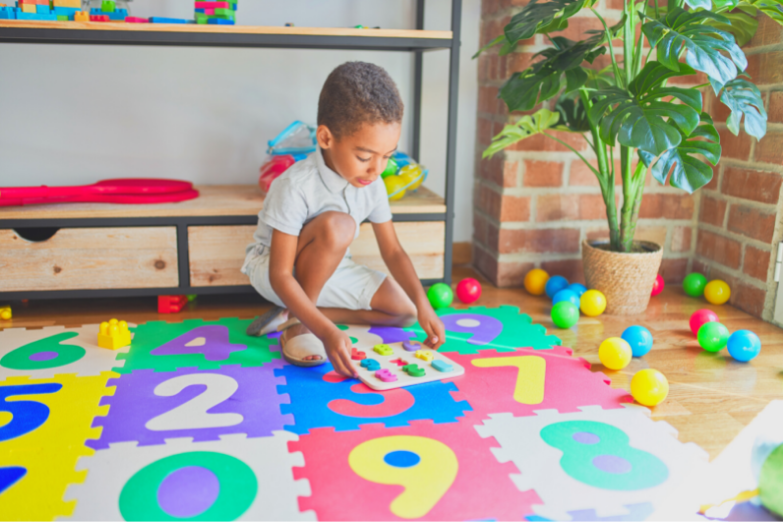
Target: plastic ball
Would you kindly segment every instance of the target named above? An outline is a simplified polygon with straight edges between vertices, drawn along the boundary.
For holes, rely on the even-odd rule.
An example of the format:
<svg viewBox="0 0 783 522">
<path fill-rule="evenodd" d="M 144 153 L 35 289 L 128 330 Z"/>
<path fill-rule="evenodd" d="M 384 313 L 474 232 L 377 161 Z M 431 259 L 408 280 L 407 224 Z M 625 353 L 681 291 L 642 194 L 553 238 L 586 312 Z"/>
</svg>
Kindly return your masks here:
<svg viewBox="0 0 783 522">
<path fill-rule="evenodd" d="M 398 175 L 403 178 L 410 191 L 416 190 L 421 184 L 423 182 L 424 176 L 421 165 L 415 164 L 410 164 L 401 168 Z"/>
<path fill-rule="evenodd" d="M 396 174 L 399 168 L 397 162 L 394 157 L 390 157 L 387 163 L 385 170 L 381 173 L 381 177 L 384 178 Z"/>
<path fill-rule="evenodd" d="M 731 293 L 729 285 L 725 282 L 721 280 L 713 280 L 706 284 L 704 291 L 704 296 L 707 301 L 715 305 L 721 305 L 725 303 L 729 300 Z"/>
<path fill-rule="evenodd" d="M 651 296 L 655 296 L 659 294 L 664 290 L 665 284 L 664 280 L 659 273 L 656 277 L 651 293 Z"/>
<path fill-rule="evenodd" d="M 404 180 L 398 176 L 394 175 L 392 176 L 388 176 L 382 180 L 386 187 L 387 194 L 389 195 L 389 200 L 392 201 L 400 200 L 405 195 L 406 191 L 404 188 L 406 184 Z"/>
<path fill-rule="evenodd" d="M 607 368 L 613 370 L 620 370 L 626 367 L 632 359 L 632 349 L 628 342 L 621 338 L 617 337 L 612 337 L 603 341 L 599 347 L 599 358 L 602 364 Z"/>
<path fill-rule="evenodd" d="M 625 329 L 621 337 L 631 346 L 633 357 L 642 357 L 650 351 L 653 345 L 653 337 L 650 331 L 646 327 L 635 325 Z"/>
<path fill-rule="evenodd" d="M 578 309 L 580 297 L 573 291 L 567 288 L 565 288 L 556 293 L 553 298 L 553 304 L 565 301 L 571 302 Z"/>
<path fill-rule="evenodd" d="M 736 360 L 742 362 L 750 361 L 758 355 L 761 349 L 761 342 L 759 338 L 755 333 L 748 330 L 738 330 L 730 335 L 727 344 L 729 354 Z"/>
<path fill-rule="evenodd" d="M 690 273 L 684 279 L 682 285 L 686 294 L 692 297 L 699 297 L 703 295 L 707 280 L 705 276 L 699 273 Z"/>
<path fill-rule="evenodd" d="M 551 317 L 553 322 L 557 327 L 562 329 L 569 328 L 577 323 L 579 319 L 579 309 L 572 303 L 568 301 L 561 301 L 554 305 L 551 311 Z"/>
<path fill-rule="evenodd" d="M 572 283 L 567 287 L 568 289 L 574 291 L 580 298 L 583 293 L 587 291 L 587 290 L 586 286 L 581 284 L 582 283 Z"/>
<path fill-rule="evenodd" d="M 553 298 L 555 294 L 561 290 L 566 288 L 569 284 L 567 280 L 564 277 L 557 275 L 550 277 L 546 283 L 545 288 L 546 295 L 551 298 Z"/>
<path fill-rule="evenodd" d="M 458 283 L 456 289 L 456 295 L 460 301 L 466 304 L 473 303 L 481 296 L 482 288 L 479 282 L 473 278 L 465 278 Z"/>
<path fill-rule="evenodd" d="M 653 369 L 644 369 L 635 373 L 631 381 L 630 387 L 633 398 L 640 404 L 650 407 L 655 406 L 665 400 L 669 391 L 669 386 L 668 381 L 662 373 Z"/>
<path fill-rule="evenodd" d="M 533 295 L 542 295 L 545 291 L 545 286 L 549 278 L 549 274 L 542 269 L 536 268 L 529 271 L 526 275 L 524 281 L 524 286 L 527 292 Z"/>
<path fill-rule="evenodd" d="M 450 286 L 444 283 L 437 283 L 432 285 L 427 292 L 427 298 L 434 309 L 438 309 L 450 306 L 453 300 L 453 293 Z"/>
<path fill-rule="evenodd" d="M 726 346 L 728 340 L 729 334 L 728 330 L 725 325 L 718 322 L 708 322 L 701 326 L 698 332 L 697 337 L 699 345 L 707 351 L 712 352 L 718 352 Z"/>
<path fill-rule="evenodd" d="M 592 317 L 598 316 L 604 312 L 606 308 L 606 299 L 603 293 L 594 289 L 589 289 L 580 297 L 580 310 L 586 315 Z"/>
<path fill-rule="evenodd" d="M 716 313 L 708 309 L 701 309 L 694 312 L 691 316 L 689 322 L 690 329 L 696 337 L 702 325 L 709 322 L 719 322 L 719 318 Z"/>
</svg>

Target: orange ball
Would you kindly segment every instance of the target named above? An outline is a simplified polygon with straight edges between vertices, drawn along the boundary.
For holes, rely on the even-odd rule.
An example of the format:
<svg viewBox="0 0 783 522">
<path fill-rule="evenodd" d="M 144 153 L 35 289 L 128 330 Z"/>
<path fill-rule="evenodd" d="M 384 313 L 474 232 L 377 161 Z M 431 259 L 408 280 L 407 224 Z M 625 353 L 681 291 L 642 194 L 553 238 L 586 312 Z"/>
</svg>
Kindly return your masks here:
<svg viewBox="0 0 783 522">
<path fill-rule="evenodd" d="M 549 274 L 545 270 L 538 268 L 534 268 L 527 273 L 524 280 L 524 286 L 528 293 L 535 295 L 544 295 L 546 284 L 549 278 Z"/>
</svg>

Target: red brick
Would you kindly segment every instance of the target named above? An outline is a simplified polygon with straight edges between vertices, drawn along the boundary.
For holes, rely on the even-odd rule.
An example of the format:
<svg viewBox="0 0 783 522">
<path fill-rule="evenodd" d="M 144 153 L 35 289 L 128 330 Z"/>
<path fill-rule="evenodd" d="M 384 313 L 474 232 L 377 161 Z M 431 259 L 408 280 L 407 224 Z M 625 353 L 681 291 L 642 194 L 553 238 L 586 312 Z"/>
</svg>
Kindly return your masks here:
<svg viewBox="0 0 783 522">
<path fill-rule="evenodd" d="M 721 187 L 721 191 L 725 194 L 736 197 L 766 203 L 776 204 L 779 199 L 781 184 L 783 178 L 780 174 L 755 170 L 749 170 L 736 167 L 725 166 Z"/>
<path fill-rule="evenodd" d="M 524 52 L 515 52 L 508 55 L 507 56 L 505 75 L 509 77 L 514 73 L 523 71 L 529 68 L 533 62 L 534 53 Z M 535 60 L 540 60 L 540 57 Z"/>
<path fill-rule="evenodd" d="M 608 227 L 601 227 L 603 228 L 588 229 L 586 235 L 586 239 L 590 241 L 600 240 L 603 241 L 608 241 L 609 237 L 609 232 Z"/>
<path fill-rule="evenodd" d="M 723 226 L 727 202 L 706 196 L 702 197 L 699 219 L 700 222 L 719 227 Z"/>
<path fill-rule="evenodd" d="M 479 209 L 492 218 L 499 220 L 501 211 L 501 194 L 484 185 L 477 186 L 476 194 L 478 197 L 477 205 Z"/>
<path fill-rule="evenodd" d="M 528 271 L 535 267 L 531 262 L 502 262 L 498 264 L 497 273 L 497 280 L 496 285 L 500 287 L 518 287 L 523 285 L 524 277 Z"/>
<path fill-rule="evenodd" d="M 494 123 L 490 120 L 485 118 L 479 117 L 477 123 L 477 135 L 480 148 L 484 148 L 490 144 L 494 135 L 493 132 L 493 127 Z"/>
<path fill-rule="evenodd" d="M 579 218 L 579 195 L 571 194 L 573 195 L 548 194 L 550 195 L 540 195 L 537 199 L 537 209 L 536 220 L 540 222 L 570 220 L 575 220 Z"/>
<path fill-rule="evenodd" d="M 783 123 L 783 92 L 779 91 L 769 92 L 768 115 L 768 123 Z"/>
<path fill-rule="evenodd" d="M 488 81 L 488 66 L 490 55 L 485 53 L 480 55 L 478 59 L 478 79 L 480 85 Z"/>
<path fill-rule="evenodd" d="M 606 207 L 602 195 L 598 194 L 584 194 L 579 196 L 579 219 L 584 220 L 589 220 L 606 219 Z"/>
<path fill-rule="evenodd" d="M 507 148 L 507 150 L 520 151 L 540 151 L 563 152 L 570 152 L 570 150 L 556 141 L 542 134 L 538 134 L 522 140 Z M 558 131 L 550 131 L 549 133 L 579 151 L 585 149 L 587 145 L 581 134 Z"/>
<path fill-rule="evenodd" d="M 713 175 L 711 179 L 701 190 L 713 190 L 717 191 L 718 189 L 719 174 L 721 166 L 721 163 L 717 163 L 719 164 L 713 167 L 712 165 Z"/>
<path fill-rule="evenodd" d="M 697 259 L 693 259 L 691 272 L 701 273 L 702 274 L 709 278 L 710 270 L 711 266 Z"/>
<path fill-rule="evenodd" d="M 694 205 L 693 196 L 685 194 L 684 195 L 668 194 L 656 194 L 644 194 L 639 213 L 640 218 L 690 219 L 693 217 Z"/>
<path fill-rule="evenodd" d="M 758 249 L 748 244 L 745 249 L 745 254 L 743 266 L 743 272 L 748 275 L 761 281 L 766 281 L 770 262 L 770 252 Z"/>
<path fill-rule="evenodd" d="M 579 252 L 579 240 L 580 232 L 576 229 L 541 229 L 537 230 L 515 229 L 501 229 L 499 232 L 498 253 L 519 253 L 523 252 L 534 253 L 574 253 Z"/>
<path fill-rule="evenodd" d="M 715 121 L 721 123 L 725 122 L 731 113 L 731 110 L 716 97 L 712 89 L 706 89 L 704 98 L 709 107 L 709 113 Z"/>
<path fill-rule="evenodd" d="M 562 186 L 563 163 L 552 161 L 524 160 L 523 186 L 532 187 L 557 187 Z"/>
<path fill-rule="evenodd" d="M 746 71 L 751 77 L 754 84 L 761 86 L 771 84 L 775 84 L 783 82 L 783 70 L 780 66 L 783 61 L 783 52 L 779 51 L 775 51 L 748 56 L 748 66 Z"/>
<path fill-rule="evenodd" d="M 734 269 L 739 268 L 740 262 L 741 244 L 736 241 L 705 230 L 699 229 L 697 237 L 697 242 L 696 253 L 699 255 Z"/>
<path fill-rule="evenodd" d="M 497 110 L 498 103 L 497 102 L 498 88 L 493 86 L 481 86 L 479 89 L 479 95 L 478 108 L 479 112 L 495 114 Z"/>
<path fill-rule="evenodd" d="M 727 157 L 742 160 L 749 160 L 750 156 L 751 138 L 743 131 L 737 136 L 733 135 L 729 130 L 725 129 L 719 130 L 720 139 L 720 143 L 722 147 L 722 157 Z"/>
<path fill-rule="evenodd" d="M 598 180 L 595 174 L 580 159 L 574 159 L 571 164 L 569 179 L 569 185 L 574 186 L 599 186 Z M 622 183 L 622 179 L 620 175 L 615 175 L 615 184 L 619 187 Z M 598 169 L 598 162 L 594 158 L 593 160 L 589 160 L 591 165 Z M 619 173 L 620 169 L 620 162 L 618 159 L 615 163 L 615 171 Z"/>
<path fill-rule="evenodd" d="M 750 48 L 774 44 L 780 43 L 783 39 L 783 28 L 771 18 L 762 13 L 757 18 L 759 24 L 756 32 L 754 36 L 745 46 L 745 48 Z"/>
<path fill-rule="evenodd" d="M 752 315 L 760 318 L 763 314 L 766 296 L 766 292 L 763 290 L 742 282 L 731 285 L 731 293 L 730 304 Z"/>
<path fill-rule="evenodd" d="M 688 263 L 688 258 L 677 258 L 675 259 L 663 259 L 659 269 L 659 273 L 664 279 L 666 285 L 675 285 L 680 284 L 688 273 L 687 267 Z"/>
<path fill-rule="evenodd" d="M 490 245 L 488 238 L 488 224 L 485 218 L 474 211 L 473 220 L 473 237 L 476 242 L 496 251 L 497 245 Z"/>
<path fill-rule="evenodd" d="M 606 4 L 608 9 L 621 10 L 623 10 L 624 6 L 624 0 L 607 0 Z"/>
<path fill-rule="evenodd" d="M 502 187 L 515 187 L 517 184 L 517 172 L 519 168 L 519 163 L 515 161 L 514 162 L 504 161 L 501 155 L 496 155 L 490 158 L 480 160 L 478 169 L 479 177 Z"/>
<path fill-rule="evenodd" d="M 592 16 L 581 17 L 577 16 L 569 19 L 568 23 L 568 27 L 564 30 L 551 33 L 552 36 L 559 36 L 567 38 L 574 41 L 578 41 L 583 40 L 589 37 L 586 31 L 594 30 L 604 32 L 603 26 L 598 18 Z M 607 25 L 611 27 L 617 23 L 617 20 L 605 19 Z M 622 46 L 622 41 L 618 39 L 611 42 L 616 46 Z"/>
<path fill-rule="evenodd" d="M 503 195 L 501 201 L 500 222 L 522 222 L 530 220 L 530 197 L 522 197 Z"/>
<path fill-rule="evenodd" d="M 585 283 L 584 275 L 584 271 L 581 259 L 567 259 L 569 260 L 548 261 L 540 263 L 542 268 L 552 275 L 560 275 L 564 277 L 570 282 Z"/>
<path fill-rule="evenodd" d="M 757 144 L 755 152 L 755 161 L 777 165 L 783 164 L 783 133 L 772 132 L 768 132 Z"/>
<path fill-rule="evenodd" d="M 685 87 L 690 86 L 700 85 L 709 82 L 708 77 L 703 72 L 698 72 L 693 75 L 682 76 L 670 78 L 667 84 L 681 86 Z"/>
<path fill-rule="evenodd" d="M 494 284 L 497 285 L 497 275 L 498 261 L 481 248 L 474 248 L 473 258 L 473 262 L 478 271 L 483 274 L 486 278 Z"/>
<path fill-rule="evenodd" d="M 729 230 L 763 242 L 771 243 L 774 231 L 776 217 L 775 213 L 766 213 L 753 208 L 747 207 L 740 205 L 732 204 L 729 211 L 728 228 Z"/>
<path fill-rule="evenodd" d="M 672 231 L 671 245 L 670 248 L 672 252 L 686 252 L 690 250 L 692 243 L 692 227 L 674 227 Z"/>
</svg>

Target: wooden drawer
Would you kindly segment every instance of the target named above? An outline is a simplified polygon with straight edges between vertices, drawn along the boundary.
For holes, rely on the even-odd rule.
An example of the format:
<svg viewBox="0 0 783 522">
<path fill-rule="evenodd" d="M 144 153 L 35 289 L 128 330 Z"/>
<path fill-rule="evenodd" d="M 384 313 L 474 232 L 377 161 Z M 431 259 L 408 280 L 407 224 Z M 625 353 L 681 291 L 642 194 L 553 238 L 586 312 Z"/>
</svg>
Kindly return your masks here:
<svg viewBox="0 0 783 522">
<path fill-rule="evenodd" d="M 173 287 L 178 286 L 177 248 L 176 227 L 77 228 L 61 228 L 51 238 L 41 241 L 28 241 L 11 229 L 0 229 L 0 292 L 93 289 L 119 289 Z"/>
<path fill-rule="evenodd" d="M 249 285 L 249 279 L 239 271 L 244 261 L 246 246 L 252 242 L 255 225 L 241 226 L 197 226 L 189 227 L 189 250 L 191 287 Z M 400 240 L 410 257 L 420 278 L 425 279 L 435 279 L 443 277 L 445 231 L 445 222 L 401 222 L 394 224 Z M 351 244 L 351 251 L 355 261 L 381 271 L 388 273 L 379 251 L 371 225 L 366 223 L 361 225 L 359 237 Z"/>
</svg>

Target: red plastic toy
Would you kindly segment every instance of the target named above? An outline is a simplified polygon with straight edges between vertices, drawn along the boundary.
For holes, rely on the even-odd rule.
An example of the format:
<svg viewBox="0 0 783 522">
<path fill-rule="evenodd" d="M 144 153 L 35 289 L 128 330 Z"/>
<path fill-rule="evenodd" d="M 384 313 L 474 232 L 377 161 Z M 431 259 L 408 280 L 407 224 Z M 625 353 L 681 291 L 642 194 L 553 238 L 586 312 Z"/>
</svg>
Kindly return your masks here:
<svg viewBox="0 0 783 522">
<path fill-rule="evenodd" d="M 709 322 L 720 322 L 716 313 L 708 309 L 701 309 L 694 312 L 691 316 L 689 322 L 690 328 L 695 337 L 696 335 L 697 337 L 700 327 Z"/>
<path fill-rule="evenodd" d="M 260 167 L 259 187 L 264 194 L 268 192 L 272 182 L 296 162 L 292 155 L 274 155 L 272 158 Z"/>
<path fill-rule="evenodd" d="M 158 296 L 158 313 L 164 314 L 180 312 L 188 302 L 188 299 L 186 295 L 165 296 Z"/>
<path fill-rule="evenodd" d="M 92 185 L 57 187 L 40 186 L 34 187 L 0 187 L 0 206 L 14 206 L 36 204 L 74 202 L 92 202 L 138 204 L 173 202 L 188 200 L 198 197 L 198 191 L 192 188 L 192 183 L 185 181 L 162 179 L 132 179 L 111 179 L 98 182 Z"/>
<path fill-rule="evenodd" d="M 459 282 L 456 288 L 456 294 L 460 301 L 467 304 L 475 302 L 481 296 L 482 288 L 479 282 L 473 278 L 465 278 Z"/>
<path fill-rule="evenodd" d="M 664 280 L 660 274 L 658 274 L 652 288 L 651 296 L 655 296 L 659 294 L 664 290 L 665 284 Z"/>
</svg>

